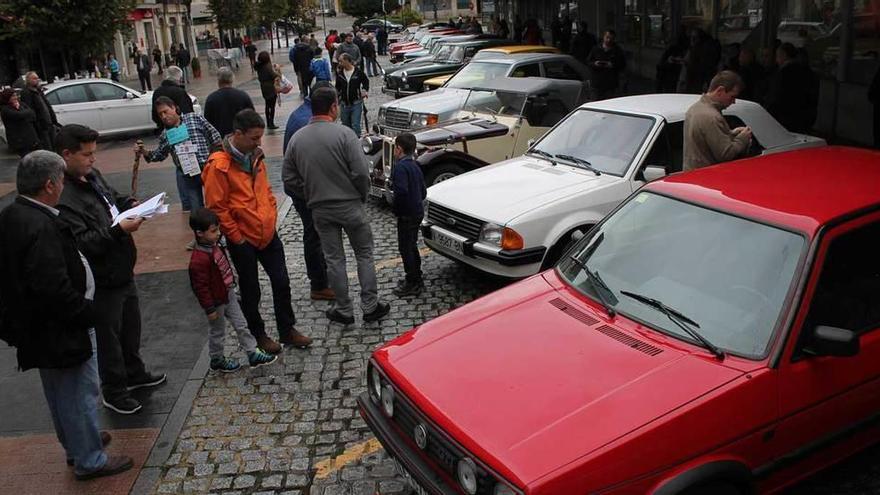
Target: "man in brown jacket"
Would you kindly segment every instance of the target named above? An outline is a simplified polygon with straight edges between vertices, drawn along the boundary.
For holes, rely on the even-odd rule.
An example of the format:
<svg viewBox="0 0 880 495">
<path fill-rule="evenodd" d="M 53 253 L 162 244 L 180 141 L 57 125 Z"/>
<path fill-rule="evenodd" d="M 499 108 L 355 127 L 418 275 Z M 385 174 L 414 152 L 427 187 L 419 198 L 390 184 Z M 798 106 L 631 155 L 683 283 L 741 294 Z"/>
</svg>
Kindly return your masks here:
<svg viewBox="0 0 880 495">
<path fill-rule="evenodd" d="M 721 111 L 734 103 L 743 86 L 742 78 L 733 71 L 721 71 L 711 80 L 708 91 L 694 104 L 687 111 L 684 123 L 684 159 L 683 170 L 688 171 L 735 159 L 743 155 L 748 149 L 752 133 L 750 127 L 739 127 L 731 130 Z"/>
</svg>

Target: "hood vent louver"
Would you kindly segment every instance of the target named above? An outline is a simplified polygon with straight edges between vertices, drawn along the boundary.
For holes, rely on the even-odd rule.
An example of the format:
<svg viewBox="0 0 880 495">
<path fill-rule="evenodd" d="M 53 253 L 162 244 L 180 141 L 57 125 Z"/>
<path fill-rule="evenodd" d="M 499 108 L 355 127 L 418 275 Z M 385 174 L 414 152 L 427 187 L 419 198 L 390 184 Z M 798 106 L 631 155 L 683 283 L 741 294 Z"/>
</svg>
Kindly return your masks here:
<svg viewBox="0 0 880 495">
<path fill-rule="evenodd" d="M 656 356 L 663 352 L 662 349 L 647 343 L 629 335 L 608 325 L 604 324 L 592 329 L 601 333 L 635 350 L 651 356 Z M 600 322 L 597 319 L 571 306 L 560 298 L 556 298 L 550 301 L 550 304 L 569 316 L 590 327 Z"/>
</svg>

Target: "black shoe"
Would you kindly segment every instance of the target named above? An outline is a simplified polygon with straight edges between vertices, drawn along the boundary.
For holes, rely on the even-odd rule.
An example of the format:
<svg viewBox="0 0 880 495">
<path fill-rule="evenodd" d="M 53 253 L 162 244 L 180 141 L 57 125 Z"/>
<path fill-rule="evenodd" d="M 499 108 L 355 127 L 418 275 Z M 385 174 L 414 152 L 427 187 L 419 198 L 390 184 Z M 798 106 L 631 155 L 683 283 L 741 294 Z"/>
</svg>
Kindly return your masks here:
<svg viewBox="0 0 880 495">
<path fill-rule="evenodd" d="M 103 400 L 103 405 L 107 408 L 117 413 L 126 415 L 135 413 L 142 409 L 142 405 L 135 399 L 129 396 L 122 396 L 124 397 L 112 398 L 111 399 L 105 398 Z"/>
<path fill-rule="evenodd" d="M 167 378 L 166 374 L 151 374 L 147 372 L 142 376 L 130 381 L 127 390 L 130 391 L 142 388 L 157 386 L 165 382 Z"/>
<path fill-rule="evenodd" d="M 278 126 L 277 126 L 273 124 L 269 124 L 271 125 L 267 125 L 267 129 L 273 130 L 278 129 Z"/>
<path fill-rule="evenodd" d="M 328 309 L 325 314 L 328 319 L 335 322 L 347 325 L 352 324 L 356 321 L 353 316 L 346 316 L 340 313 L 335 309 Z"/>
<path fill-rule="evenodd" d="M 377 321 L 387 315 L 390 311 L 390 304 L 380 302 L 373 311 L 369 313 L 365 313 L 363 317 L 364 322 L 370 322 Z"/>
<path fill-rule="evenodd" d="M 411 297 L 416 296 L 420 294 L 424 288 L 423 282 L 416 282 L 414 283 L 406 283 L 394 289 L 393 292 L 397 297 Z"/>
<path fill-rule="evenodd" d="M 107 461 L 103 467 L 95 471 L 87 473 L 76 473 L 75 478 L 80 481 L 92 479 L 100 477 L 114 475 L 128 470 L 133 467 L 133 461 L 130 457 L 124 456 L 115 456 L 113 457 L 108 457 Z"/>
</svg>

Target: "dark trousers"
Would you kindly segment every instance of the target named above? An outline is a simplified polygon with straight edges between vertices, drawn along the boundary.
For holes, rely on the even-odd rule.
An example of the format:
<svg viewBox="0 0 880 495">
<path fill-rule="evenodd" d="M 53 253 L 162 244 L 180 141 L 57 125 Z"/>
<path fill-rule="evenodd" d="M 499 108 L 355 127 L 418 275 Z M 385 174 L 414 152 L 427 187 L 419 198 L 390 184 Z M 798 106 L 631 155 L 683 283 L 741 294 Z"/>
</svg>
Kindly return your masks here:
<svg viewBox="0 0 880 495">
<path fill-rule="evenodd" d="M 258 338 L 266 335 L 264 322 L 259 311 L 261 295 L 257 264 L 261 265 L 269 277 L 272 289 L 275 317 L 280 338 L 288 337 L 295 324 L 296 320 L 291 301 L 291 292 L 283 245 L 276 233 L 271 242 L 264 249 L 258 249 L 248 242 L 238 245 L 230 243 L 228 247 L 233 263 L 239 276 L 239 283 L 242 310 L 252 335 Z"/>
<path fill-rule="evenodd" d="M 873 126 L 874 144 L 875 148 L 880 149 L 880 103 L 876 103 L 878 104 L 874 104 L 873 117 Z"/>
<path fill-rule="evenodd" d="M 264 97 L 265 101 L 265 112 L 267 124 L 268 127 L 274 127 L 275 106 L 277 101 L 277 95 L 274 95 L 270 97 Z"/>
<path fill-rule="evenodd" d="M 417 217 L 397 217 L 397 232 L 399 252 L 401 256 L 406 276 L 406 281 L 410 283 L 422 283 L 421 260 L 418 248 L 418 238 L 419 228 L 423 218 L 421 215 Z"/>
<path fill-rule="evenodd" d="M 142 87 L 142 91 L 152 90 L 151 82 L 150 73 L 149 69 L 145 70 L 138 70 L 138 75 L 141 87 Z"/>
<path fill-rule="evenodd" d="M 307 273 L 312 291 L 318 291 L 328 288 L 328 284 L 326 263 L 323 255 L 320 237 L 315 229 L 311 211 L 308 207 L 306 201 L 290 194 L 293 205 L 300 217 L 303 225 L 303 233 L 304 255 Z"/>
<path fill-rule="evenodd" d="M 95 324 L 99 373 L 102 391 L 105 398 L 115 398 L 128 395 L 127 386 L 129 381 L 142 377 L 145 373 L 145 367 L 140 355 L 141 321 L 137 288 L 133 280 L 126 285 L 115 288 L 97 288 L 94 300 L 94 305 L 98 320 Z"/>
</svg>

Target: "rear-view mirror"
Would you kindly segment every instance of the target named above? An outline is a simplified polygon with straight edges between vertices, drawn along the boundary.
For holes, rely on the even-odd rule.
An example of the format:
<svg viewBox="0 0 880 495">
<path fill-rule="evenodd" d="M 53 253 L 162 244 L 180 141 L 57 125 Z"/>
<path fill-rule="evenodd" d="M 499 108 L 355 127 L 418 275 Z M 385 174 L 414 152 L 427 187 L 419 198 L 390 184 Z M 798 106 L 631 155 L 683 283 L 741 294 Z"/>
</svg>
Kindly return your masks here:
<svg viewBox="0 0 880 495">
<path fill-rule="evenodd" d="M 649 165 L 642 171 L 642 177 L 645 182 L 650 182 L 661 178 L 666 176 L 666 168 L 661 165 Z"/>
<path fill-rule="evenodd" d="M 825 356 L 848 357 L 858 355 L 860 348 L 859 336 L 851 330 L 828 326 L 821 325 L 814 328 L 810 344 L 804 349 L 804 353 L 816 356 Z"/>
</svg>

